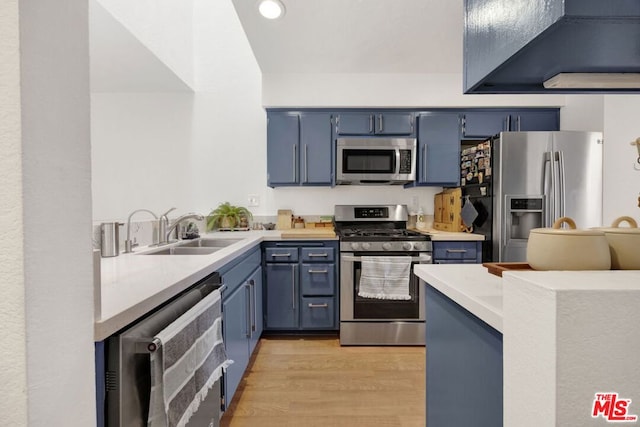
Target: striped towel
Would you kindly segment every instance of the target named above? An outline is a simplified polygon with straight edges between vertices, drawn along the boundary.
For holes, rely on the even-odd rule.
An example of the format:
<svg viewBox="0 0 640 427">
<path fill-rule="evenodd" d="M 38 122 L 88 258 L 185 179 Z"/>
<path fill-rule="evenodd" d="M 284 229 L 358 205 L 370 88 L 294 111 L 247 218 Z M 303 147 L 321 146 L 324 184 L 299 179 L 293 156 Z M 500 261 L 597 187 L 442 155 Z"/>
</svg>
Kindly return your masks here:
<svg viewBox="0 0 640 427">
<path fill-rule="evenodd" d="M 154 338 L 160 341 L 160 346 L 156 351 L 151 353 L 151 392 L 148 423 L 148 427 L 163 427 L 184 426 L 198 409 L 200 402 L 205 399 L 211 386 L 220 378 L 224 369 L 233 362 L 227 359 L 222 337 L 221 298 L 219 290 L 215 290 L 159 333 Z"/>
<path fill-rule="evenodd" d="M 358 293 L 359 297 L 367 298 L 401 300 L 407 300 L 412 299 L 409 290 L 409 282 L 411 270 L 411 257 L 407 256 L 361 256 L 361 263 L 362 265 Z"/>
</svg>

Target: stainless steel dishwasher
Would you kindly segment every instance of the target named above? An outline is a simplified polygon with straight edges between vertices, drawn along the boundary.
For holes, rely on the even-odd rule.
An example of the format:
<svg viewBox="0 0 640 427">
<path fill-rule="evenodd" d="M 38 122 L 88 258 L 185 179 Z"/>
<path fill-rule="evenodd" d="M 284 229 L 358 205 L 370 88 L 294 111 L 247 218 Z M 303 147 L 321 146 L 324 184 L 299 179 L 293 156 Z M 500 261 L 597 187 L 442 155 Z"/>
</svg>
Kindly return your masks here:
<svg viewBox="0 0 640 427">
<path fill-rule="evenodd" d="M 107 427 L 138 427 L 147 426 L 151 383 L 150 360 L 150 347 L 154 336 L 177 319 L 213 291 L 221 287 L 221 278 L 219 273 L 213 273 L 195 284 L 191 289 L 176 297 L 127 329 L 109 338 L 106 343 L 106 423 Z M 207 427 L 219 425 L 220 411 L 220 380 L 213 386 L 187 425 L 191 427 Z"/>
</svg>

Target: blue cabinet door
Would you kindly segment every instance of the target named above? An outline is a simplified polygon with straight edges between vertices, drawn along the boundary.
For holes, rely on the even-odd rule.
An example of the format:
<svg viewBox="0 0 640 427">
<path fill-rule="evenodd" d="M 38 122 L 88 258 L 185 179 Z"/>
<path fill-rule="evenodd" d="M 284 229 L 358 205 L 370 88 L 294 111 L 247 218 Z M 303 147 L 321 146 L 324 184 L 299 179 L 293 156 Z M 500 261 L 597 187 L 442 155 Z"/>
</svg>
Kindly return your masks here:
<svg viewBox="0 0 640 427">
<path fill-rule="evenodd" d="M 374 122 L 375 126 L 374 133 L 381 135 L 396 135 L 400 136 L 405 135 L 410 135 L 414 134 L 414 114 L 411 112 L 384 112 L 382 113 L 376 113 Z"/>
<path fill-rule="evenodd" d="M 250 310 L 249 319 L 251 318 L 249 348 L 249 355 L 252 354 L 258 342 L 263 331 L 263 311 L 262 288 L 262 268 L 259 266 L 249 278 L 247 282 L 248 282 L 251 295 L 249 310 Z"/>
<path fill-rule="evenodd" d="M 366 135 L 373 134 L 375 129 L 374 114 L 369 112 L 348 112 L 344 113 L 341 113 L 336 116 L 336 135 Z"/>
<path fill-rule="evenodd" d="M 375 111 L 373 112 L 346 112 L 338 114 L 336 120 L 336 134 L 345 136 L 350 135 L 411 135 L 415 132 L 414 123 L 414 112 L 393 112 Z"/>
<path fill-rule="evenodd" d="M 267 285 L 265 289 L 266 295 L 266 308 L 268 314 L 265 327 L 269 329 L 295 329 L 299 327 L 298 314 L 298 264 L 290 264 L 286 263 L 278 264 L 269 262 L 266 266 L 266 279 Z"/>
<path fill-rule="evenodd" d="M 223 314 L 223 337 L 228 358 L 234 361 L 227 369 L 225 375 L 225 406 L 228 407 L 239 384 L 249 361 L 248 337 L 249 333 L 247 321 L 247 288 L 242 285 L 230 295 L 224 299 L 222 304 Z"/>
<path fill-rule="evenodd" d="M 456 113 L 424 113 L 419 116 L 418 131 L 418 183 L 427 185 L 458 186 L 460 177 L 460 116 Z"/>
<path fill-rule="evenodd" d="M 300 171 L 300 182 L 304 185 L 331 185 L 333 180 L 333 167 L 332 169 L 333 149 L 331 127 L 331 114 L 327 113 L 300 113 L 300 162 L 301 166 Z"/>
<path fill-rule="evenodd" d="M 527 111 L 522 111 L 511 113 L 511 131 L 555 131 L 559 130 L 559 112 L 556 110 L 551 111 L 547 110 L 541 111 Z"/>
<path fill-rule="evenodd" d="M 489 137 L 510 129 L 509 124 L 510 117 L 508 113 L 504 112 L 482 111 L 477 112 L 468 112 L 464 114 L 462 130 L 464 138 L 482 138 Z"/>
<path fill-rule="evenodd" d="M 267 132 L 267 167 L 268 177 L 267 181 L 268 185 L 272 187 L 278 185 L 296 185 L 299 181 L 299 147 L 300 131 L 299 114 L 286 112 L 270 112 L 268 115 Z"/>
</svg>

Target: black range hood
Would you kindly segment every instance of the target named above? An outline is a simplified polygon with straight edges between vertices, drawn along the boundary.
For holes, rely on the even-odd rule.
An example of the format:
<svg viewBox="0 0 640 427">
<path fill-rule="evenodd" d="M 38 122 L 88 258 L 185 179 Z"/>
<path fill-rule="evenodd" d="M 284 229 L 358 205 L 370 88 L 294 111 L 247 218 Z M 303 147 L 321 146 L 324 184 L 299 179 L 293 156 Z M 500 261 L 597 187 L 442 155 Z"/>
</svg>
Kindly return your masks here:
<svg viewBox="0 0 640 427">
<path fill-rule="evenodd" d="M 640 93 L 640 0 L 465 0 L 464 65 L 464 92 L 470 94 L 514 93 Z"/>
</svg>

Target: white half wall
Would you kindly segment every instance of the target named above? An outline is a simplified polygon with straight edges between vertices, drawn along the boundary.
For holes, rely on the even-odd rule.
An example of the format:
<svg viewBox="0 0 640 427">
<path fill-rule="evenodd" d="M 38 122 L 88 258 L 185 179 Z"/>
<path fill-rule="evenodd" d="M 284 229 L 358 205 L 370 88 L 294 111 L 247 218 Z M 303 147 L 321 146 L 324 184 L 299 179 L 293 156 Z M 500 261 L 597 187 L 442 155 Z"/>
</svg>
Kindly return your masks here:
<svg viewBox="0 0 640 427">
<path fill-rule="evenodd" d="M 17 0 L 8 0 L 0 3 L 0 94 L 0 149 L 2 153 L 0 160 L 0 226 L 3 231 L 0 235 L 0 294 L 0 323 L 2 330 L 0 337 L 0 416 L 0 426 L 26 426 L 28 406 L 27 396 L 26 339 L 24 260 L 24 245 L 23 238 L 24 226 L 22 196 L 22 151 L 21 126 L 19 9 Z"/>
<path fill-rule="evenodd" d="M 16 425 L 81 427 L 95 425 L 96 419 L 93 325 L 94 317 L 92 244 L 88 237 L 91 232 L 91 171 L 89 117 L 89 66 L 88 1 L 35 1 L 19 2 L 21 95 L 23 236 L 24 248 L 24 292 L 26 303 L 26 345 L 28 413 L 28 423 Z"/>
</svg>

